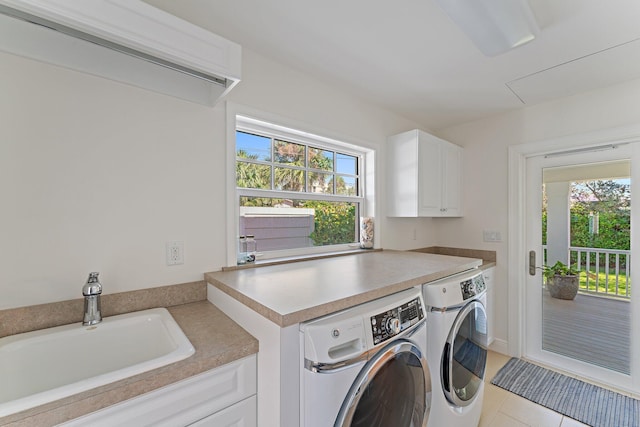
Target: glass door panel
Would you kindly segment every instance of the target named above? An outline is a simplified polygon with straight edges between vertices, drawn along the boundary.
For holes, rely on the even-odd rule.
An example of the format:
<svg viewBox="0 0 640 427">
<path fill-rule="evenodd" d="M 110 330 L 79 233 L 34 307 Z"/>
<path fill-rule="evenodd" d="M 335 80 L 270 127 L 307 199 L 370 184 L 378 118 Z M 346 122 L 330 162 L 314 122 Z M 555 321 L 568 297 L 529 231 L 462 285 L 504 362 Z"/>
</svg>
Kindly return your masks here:
<svg viewBox="0 0 640 427">
<path fill-rule="evenodd" d="M 630 300 L 631 285 L 630 268 L 631 216 L 630 160 L 615 161 L 544 168 L 542 174 L 542 236 L 544 265 L 551 266 L 559 262 L 572 268 L 573 277 L 544 277 L 542 290 L 542 349 L 625 374 L 630 374 L 630 341 L 631 323 Z"/>
</svg>

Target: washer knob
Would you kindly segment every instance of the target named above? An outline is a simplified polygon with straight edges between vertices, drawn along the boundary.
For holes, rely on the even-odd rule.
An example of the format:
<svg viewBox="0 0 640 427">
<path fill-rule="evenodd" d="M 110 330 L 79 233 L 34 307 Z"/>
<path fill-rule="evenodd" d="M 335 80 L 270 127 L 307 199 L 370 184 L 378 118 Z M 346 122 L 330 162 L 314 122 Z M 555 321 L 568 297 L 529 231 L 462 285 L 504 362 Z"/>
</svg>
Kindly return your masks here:
<svg viewBox="0 0 640 427">
<path fill-rule="evenodd" d="M 400 332 L 400 322 L 398 318 L 389 318 L 387 321 L 386 327 L 389 332 L 395 335 L 396 334 Z"/>
</svg>

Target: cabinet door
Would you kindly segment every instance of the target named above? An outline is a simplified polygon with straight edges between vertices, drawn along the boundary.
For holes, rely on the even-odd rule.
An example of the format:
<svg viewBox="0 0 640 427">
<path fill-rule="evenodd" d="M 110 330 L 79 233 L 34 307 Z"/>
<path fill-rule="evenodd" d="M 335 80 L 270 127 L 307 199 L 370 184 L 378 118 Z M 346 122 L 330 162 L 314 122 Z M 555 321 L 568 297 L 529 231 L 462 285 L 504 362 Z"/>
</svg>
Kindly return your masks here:
<svg viewBox="0 0 640 427">
<path fill-rule="evenodd" d="M 452 144 L 444 143 L 441 150 L 443 168 L 442 177 L 442 216 L 462 216 L 462 148 Z"/>
<path fill-rule="evenodd" d="M 388 198 L 387 215 L 391 217 L 423 217 L 462 216 L 461 180 L 462 166 L 462 148 L 422 131 L 414 130 L 390 137 L 388 141 L 387 164 L 387 192 Z"/>
<path fill-rule="evenodd" d="M 387 167 L 387 215 L 391 217 L 418 217 L 418 200 L 419 182 L 418 177 L 419 151 L 417 131 L 410 131 L 388 138 L 386 161 Z"/>
<path fill-rule="evenodd" d="M 419 175 L 419 216 L 429 217 L 442 216 L 442 194 L 444 165 L 442 161 L 443 149 L 443 144 L 439 140 L 432 136 L 421 132 L 419 143 L 419 157 L 418 161 Z"/>
</svg>

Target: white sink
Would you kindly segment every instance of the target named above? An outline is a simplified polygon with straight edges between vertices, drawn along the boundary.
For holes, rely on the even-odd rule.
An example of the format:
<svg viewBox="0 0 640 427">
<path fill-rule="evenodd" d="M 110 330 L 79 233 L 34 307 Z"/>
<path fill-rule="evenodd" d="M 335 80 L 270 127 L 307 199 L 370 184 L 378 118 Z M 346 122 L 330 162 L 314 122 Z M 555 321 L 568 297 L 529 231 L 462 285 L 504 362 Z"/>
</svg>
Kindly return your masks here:
<svg viewBox="0 0 640 427">
<path fill-rule="evenodd" d="M 0 338 L 0 417 L 24 410 L 169 364 L 190 357 L 196 351 L 169 312 L 164 307 L 104 318 L 98 325 L 85 327 L 78 323 Z"/>
</svg>

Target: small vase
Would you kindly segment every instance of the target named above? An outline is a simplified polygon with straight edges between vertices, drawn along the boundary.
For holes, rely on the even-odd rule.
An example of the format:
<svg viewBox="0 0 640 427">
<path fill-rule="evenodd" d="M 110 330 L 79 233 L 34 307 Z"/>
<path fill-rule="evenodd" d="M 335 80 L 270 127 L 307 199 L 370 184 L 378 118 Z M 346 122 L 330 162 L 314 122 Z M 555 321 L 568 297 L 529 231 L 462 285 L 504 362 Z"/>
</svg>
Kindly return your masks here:
<svg viewBox="0 0 640 427">
<path fill-rule="evenodd" d="M 372 217 L 360 217 L 360 247 L 363 249 L 369 249 L 373 248 L 374 232 L 374 223 Z"/>
</svg>

